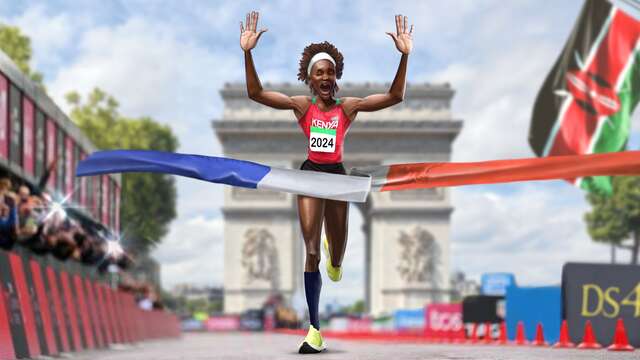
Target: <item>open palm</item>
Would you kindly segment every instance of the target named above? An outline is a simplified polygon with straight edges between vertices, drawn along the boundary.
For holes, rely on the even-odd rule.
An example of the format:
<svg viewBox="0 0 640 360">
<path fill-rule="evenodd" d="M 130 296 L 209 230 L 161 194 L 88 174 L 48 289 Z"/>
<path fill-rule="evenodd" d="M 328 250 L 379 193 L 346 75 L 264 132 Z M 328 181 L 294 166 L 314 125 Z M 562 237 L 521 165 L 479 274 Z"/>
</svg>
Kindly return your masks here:
<svg viewBox="0 0 640 360">
<path fill-rule="evenodd" d="M 259 39 L 262 34 L 268 30 L 266 29 L 261 29 L 260 31 L 256 31 L 259 16 L 259 12 L 253 11 L 246 15 L 246 21 L 244 25 L 241 21 L 240 24 L 240 28 L 241 32 L 240 43 L 241 48 L 245 51 L 248 51 L 252 49 L 256 46 Z"/>
<path fill-rule="evenodd" d="M 410 29 L 407 29 L 407 16 L 397 15 L 395 16 L 396 26 L 396 34 L 388 32 L 386 33 L 392 37 L 395 43 L 397 49 L 402 53 L 407 55 L 411 52 L 413 43 L 412 36 L 413 29 L 413 25 L 411 25 Z"/>
</svg>

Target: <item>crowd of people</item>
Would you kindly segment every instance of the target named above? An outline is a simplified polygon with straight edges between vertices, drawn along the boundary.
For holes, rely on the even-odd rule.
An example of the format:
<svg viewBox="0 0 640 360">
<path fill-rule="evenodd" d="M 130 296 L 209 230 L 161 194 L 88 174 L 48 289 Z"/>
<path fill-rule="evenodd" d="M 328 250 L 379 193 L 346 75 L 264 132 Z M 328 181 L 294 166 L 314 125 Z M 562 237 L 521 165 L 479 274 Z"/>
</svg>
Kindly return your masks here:
<svg viewBox="0 0 640 360">
<path fill-rule="evenodd" d="M 23 183 L 14 187 L 10 176 L 0 176 L 0 248 L 10 250 L 17 246 L 23 247 L 38 255 L 50 254 L 61 261 L 73 260 L 89 266 L 95 266 L 99 272 L 103 273 L 115 266 L 119 270 L 131 269 L 134 260 L 130 255 L 120 249 L 111 233 L 101 225 L 79 210 L 55 202 L 49 193 Z M 155 287 L 150 283 L 137 280 L 125 271 L 119 271 L 119 289 L 134 294 L 141 308 L 146 310 L 161 309 L 162 305 Z"/>
<path fill-rule="evenodd" d="M 15 187 L 10 177 L 3 175 L 0 179 L 0 247 L 6 250 L 10 250 L 17 245 L 30 249 L 33 253 L 40 255 L 49 254 L 62 261 L 72 259 L 84 264 L 97 266 L 100 272 L 106 271 L 111 264 L 116 265 L 122 269 L 128 268 L 131 264 L 132 260 L 127 254 L 110 251 L 108 240 L 112 236 L 105 228 L 77 210 L 67 209 L 53 200 L 51 195 L 27 184 L 21 184 Z"/>
</svg>

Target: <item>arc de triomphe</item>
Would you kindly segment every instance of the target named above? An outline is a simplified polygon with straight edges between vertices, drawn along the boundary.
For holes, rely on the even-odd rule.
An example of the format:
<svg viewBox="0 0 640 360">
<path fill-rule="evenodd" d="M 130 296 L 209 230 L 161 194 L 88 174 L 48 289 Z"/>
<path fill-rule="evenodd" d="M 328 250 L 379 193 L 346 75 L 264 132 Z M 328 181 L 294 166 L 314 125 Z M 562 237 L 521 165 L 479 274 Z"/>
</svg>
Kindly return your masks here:
<svg viewBox="0 0 640 360">
<path fill-rule="evenodd" d="M 449 224 L 452 210 L 449 191 L 445 189 L 372 193 L 366 203 L 357 205 L 362 214 L 365 239 L 365 304 L 372 314 L 390 313 L 396 309 L 422 307 L 425 303 L 448 300 L 450 291 L 449 272 Z M 224 202 L 224 304 L 225 312 L 238 313 L 250 308 L 260 308 L 270 294 L 279 293 L 289 300 L 297 289 L 302 289 L 303 245 L 298 223 L 295 196 L 283 193 L 226 187 Z M 454 92 L 448 84 L 408 84 L 404 102 L 391 108 L 371 113 L 360 113 L 349 131 L 344 150 L 345 168 L 369 165 L 450 160 L 451 144 L 461 129 L 463 121 L 452 118 L 450 105 Z M 299 128 L 291 111 L 274 110 L 252 101 L 247 97 L 245 84 L 225 84 L 221 92 L 224 103 L 223 117 L 212 122 L 225 156 L 288 168 L 298 168 L 306 156 L 306 139 Z M 387 92 L 388 84 L 341 84 L 340 96 L 363 96 Z M 305 86 L 279 83 L 264 86 L 291 95 L 309 93 Z"/>
</svg>

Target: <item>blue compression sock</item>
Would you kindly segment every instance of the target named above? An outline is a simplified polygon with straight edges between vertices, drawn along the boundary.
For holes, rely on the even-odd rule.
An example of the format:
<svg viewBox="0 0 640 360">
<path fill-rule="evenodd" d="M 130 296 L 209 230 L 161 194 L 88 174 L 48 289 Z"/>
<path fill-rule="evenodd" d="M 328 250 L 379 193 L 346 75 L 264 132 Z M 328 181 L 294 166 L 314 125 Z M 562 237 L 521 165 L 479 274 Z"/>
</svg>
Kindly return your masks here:
<svg viewBox="0 0 640 360">
<path fill-rule="evenodd" d="M 318 308 L 319 304 L 319 299 L 322 285 L 322 281 L 321 276 L 319 271 L 314 272 L 304 272 L 304 279 L 305 293 L 308 306 L 310 322 L 312 326 L 318 330 L 320 329 L 319 320 Z"/>
</svg>

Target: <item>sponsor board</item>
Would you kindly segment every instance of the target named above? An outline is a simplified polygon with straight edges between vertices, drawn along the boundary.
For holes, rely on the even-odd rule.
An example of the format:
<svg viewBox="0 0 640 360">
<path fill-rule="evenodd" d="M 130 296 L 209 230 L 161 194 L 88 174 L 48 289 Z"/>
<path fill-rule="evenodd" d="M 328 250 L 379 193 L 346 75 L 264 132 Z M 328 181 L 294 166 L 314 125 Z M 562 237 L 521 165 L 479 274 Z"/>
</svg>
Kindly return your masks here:
<svg viewBox="0 0 640 360">
<path fill-rule="evenodd" d="M 394 314 L 394 325 L 395 329 L 400 331 L 409 330 L 418 330 L 422 331 L 425 327 L 425 309 L 413 309 L 411 310 L 397 310 Z"/>
<path fill-rule="evenodd" d="M 567 263 L 563 268 L 562 277 L 563 313 L 568 323 L 571 340 L 580 343 L 587 319 L 592 323 L 594 333 L 598 342 L 603 345 L 612 344 L 617 318 L 623 318 L 630 344 L 640 348 L 640 266 L 630 265 L 595 264 L 585 263 Z"/>
<path fill-rule="evenodd" d="M 481 295 L 505 296 L 508 287 L 516 284 L 514 275 L 510 273 L 486 273 L 481 276 Z"/>
<path fill-rule="evenodd" d="M 431 336 L 446 337 L 452 337 L 461 334 L 464 330 L 462 310 L 462 304 L 436 303 L 427 306 L 425 313 L 425 317 L 426 333 Z"/>
<path fill-rule="evenodd" d="M 228 315 L 230 316 L 215 316 L 209 317 L 205 324 L 206 330 L 209 331 L 235 331 L 240 329 L 240 319 L 238 316 L 234 316 Z"/>
</svg>

